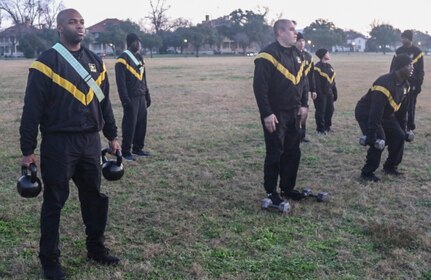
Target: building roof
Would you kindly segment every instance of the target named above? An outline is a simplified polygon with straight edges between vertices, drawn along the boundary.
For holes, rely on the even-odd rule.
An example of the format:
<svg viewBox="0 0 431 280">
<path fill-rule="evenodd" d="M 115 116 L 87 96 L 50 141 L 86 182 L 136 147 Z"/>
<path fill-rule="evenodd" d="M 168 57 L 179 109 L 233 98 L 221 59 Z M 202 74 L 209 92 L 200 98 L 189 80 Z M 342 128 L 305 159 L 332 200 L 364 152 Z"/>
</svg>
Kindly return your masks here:
<svg viewBox="0 0 431 280">
<path fill-rule="evenodd" d="M 108 18 L 98 23 L 87 28 L 86 28 L 88 32 L 95 33 L 100 33 L 104 32 L 107 26 L 112 25 L 117 25 L 124 22 L 116 18 Z"/>
<path fill-rule="evenodd" d="M 0 33 L 1 36 L 8 36 L 12 35 L 14 36 L 19 33 L 20 33 L 36 32 L 40 30 L 38 29 L 33 26 L 29 26 L 29 25 L 24 23 L 20 23 L 9 27 L 4 30 L 1 32 Z"/>
</svg>

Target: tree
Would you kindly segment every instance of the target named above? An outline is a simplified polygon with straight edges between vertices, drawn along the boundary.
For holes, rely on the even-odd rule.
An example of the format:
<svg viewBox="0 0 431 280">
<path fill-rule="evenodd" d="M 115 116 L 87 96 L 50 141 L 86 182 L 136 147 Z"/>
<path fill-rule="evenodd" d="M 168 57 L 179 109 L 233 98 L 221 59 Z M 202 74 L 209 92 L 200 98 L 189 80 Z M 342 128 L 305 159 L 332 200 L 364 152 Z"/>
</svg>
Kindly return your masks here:
<svg viewBox="0 0 431 280">
<path fill-rule="evenodd" d="M 265 12 L 259 14 L 252 11 L 246 11 L 245 18 L 246 16 L 246 22 L 243 27 L 243 31 L 249 38 L 250 42 L 255 42 L 262 48 L 272 41 L 273 39 L 272 31 L 272 27 L 267 24 L 265 18 L 268 12 L 268 10 L 266 7 Z"/>
<path fill-rule="evenodd" d="M 345 40 L 345 36 L 343 30 L 337 27 L 331 22 L 324 19 L 318 19 L 312 23 L 304 29 L 304 37 L 305 37 L 312 41 L 315 48 L 325 48 L 330 49 L 334 46 L 343 44 Z"/>
<path fill-rule="evenodd" d="M 17 47 L 18 50 L 22 52 L 26 58 L 33 58 L 35 57 L 44 50 L 48 49 L 50 45 L 49 45 L 47 41 L 44 40 L 39 36 L 33 32 L 29 32 L 29 33 L 22 34 L 19 39 L 19 44 Z"/>
<path fill-rule="evenodd" d="M 431 37 L 427 32 L 425 33 L 419 31 L 415 31 L 414 33 L 413 40 L 414 44 L 416 44 L 416 45 L 427 53 L 428 51 L 431 47 Z"/>
<path fill-rule="evenodd" d="M 146 18 L 150 19 L 153 26 L 156 34 L 159 34 L 163 31 L 165 31 L 169 29 L 168 27 L 169 23 L 169 19 L 166 15 L 166 13 L 170 7 L 171 6 L 166 6 L 165 0 L 158 0 L 154 5 L 153 0 L 149 0 L 150 5 L 151 9 L 149 16 Z"/>
<path fill-rule="evenodd" d="M 105 32 L 99 34 L 99 36 L 96 41 L 101 44 L 105 44 L 110 46 L 112 48 L 114 55 L 118 52 L 122 52 L 126 47 L 126 42 L 125 42 L 127 34 L 132 32 L 138 34 L 138 36 L 143 33 L 140 30 L 139 26 L 135 23 L 129 20 L 125 21 L 120 24 L 112 24 L 105 27 Z"/>
<path fill-rule="evenodd" d="M 196 57 L 199 57 L 199 50 L 202 45 L 206 42 L 206 34 L 202 26 L 193 26 L 188 29 L 187 36 L 187 41 L 195 48 L 196 52 Z"/>
<path fill-rule="evenodd" d="M 378 49 L 382 51 L 384 55 L 388 49 L 389 46 L 393 46 L 395 49 L 395 44 L 400 41 L 400 39 L 401 31 L 388 24 L 382 24 L 378 25 L 376 24 L 372 24 L 372 29 L 370 33 L 371 38 L 374 39 L 375 43 L 379 46 Z"/>
<path fill-rule="evenodd" d="M 243 33 L 237 33 L 234 38 L 234 39 L 239 45 L 242 48 L 244 56 L 246 54 L 246 50 L 247 48 L 250 44 L 250 39 L 247 34 Z"/>
<path fill-rule="evenodd" d="M 58 4 L 56 0 L 49 0 L 51 1 L 42 2 L 40 7 L 41 9 L 41 14 L 39 14 L 39 21 L 38 19 L 39 24 L 43 24 L 47 29 L 52 29 L 55 25 L 56 27 L 56 18 L 59 12 L 63 9 L 64 9 L 64 6 L 61 0 Z"/>
<path fill-rule="evenodd" d="M 262 13 L 256 13 L 250 10 L 245 10 L 237 9 L 230 13 L 229 18 L 231 24 L 223 31 L 229 38 L 238 42 L 243 50 L 244 55 L 245 53 L 245 49 L 249 46 L 251 42 L 255 42 L 262 48 L 269 43 L 273 39 L 272 34 L 271 27 L 267 25 L 265 18 L 268 12 L 268 8 Z M 241 42 L 237 41 L 239 38 Z"/>
<path fill-rule="evenodd" d="M 156 34 L 150 34 L 144 33 L 142 37 L 142 47 L 148 49 L 149 49 L 151 59 L 153 56 L 153 49 L 155 48 L 159 48 L 162 44 L 162 40 L 160 36 Z"/>
<path fill-rule="evenodd" d="M 54 24 L 56 15 L 63 6 L 62 2 L 58 3 L 54 0 L 0 0 L 0 10 L 3 10 L 6 14 L 12 21 L 14 25 L 25 23 L 30 26 L 38 25 L 40 26 L 45 25 L 50 29 Z"/>
</svg>

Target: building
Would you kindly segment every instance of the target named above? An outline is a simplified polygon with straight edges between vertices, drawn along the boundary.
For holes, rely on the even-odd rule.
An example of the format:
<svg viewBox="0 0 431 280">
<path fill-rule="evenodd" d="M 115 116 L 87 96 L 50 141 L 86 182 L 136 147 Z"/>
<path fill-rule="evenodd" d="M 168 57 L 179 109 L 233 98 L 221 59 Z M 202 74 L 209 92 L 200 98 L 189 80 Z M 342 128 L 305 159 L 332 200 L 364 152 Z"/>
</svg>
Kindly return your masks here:
<svg viewBox="0 0 431 280">
<path fill-rule="evenodd" d="M 98 39 L 101 33 L 105 32 L 108 26 L 118 25 L 124 22 L 120 20 L 115 18 L 109 18 L 87 28 L 86 29 L 86 37 L 90 38 L 90 42 L 88 46 L 89 49 L 100 56 L 113 55 L 115 50 L 115 46 L 107 44 L 102 43 L 98 43 Z"/>
<path fill-rule="evenodd" d="M 357 32 L 353 31 L 347 31 L 345 32 L 346 36 L 346 40 L 344 44 L 339 46 L 334 46 L 332 49 L 333 52 L 364 52 L 366 48 L 366 44 L 368 39 L 363 35 Z"/>
<path fill-rule="evenodd" d="M 11 57 L 15 58 L 24 56 L 22 52 L 18 51 L 19 42 L 18 38 L 24 34 L 39 31 L 34 27 L 30 26 L 26 23 L 21 23 L 23 24 L 18 24 L 5 29 L 4 31 L 0 32 L 0 57 Z"/>
</svg>

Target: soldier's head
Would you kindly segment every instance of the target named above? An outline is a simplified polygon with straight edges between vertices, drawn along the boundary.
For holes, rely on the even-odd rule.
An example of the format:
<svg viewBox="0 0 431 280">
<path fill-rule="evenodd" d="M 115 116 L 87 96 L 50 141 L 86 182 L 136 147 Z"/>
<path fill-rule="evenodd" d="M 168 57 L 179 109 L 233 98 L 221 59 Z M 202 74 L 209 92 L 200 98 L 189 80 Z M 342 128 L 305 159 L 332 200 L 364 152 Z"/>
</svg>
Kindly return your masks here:
<svg viewBox="0 0 431 280">
<path fill-rule="evenodd" d="M 295 24 L 293 21 L 285 19 L 281 19 L 276 21 L 273 28 L 276 39 L 282 46 L 287 47 L 294 46 L 296 42 L 297 33 L 295 29 Z"/>
<path fill-rule="evenodd" d="M 133 52 L 137 52 L 140 48 L 140 45 L 141 41 L 138 36 L 137 34 L 133 33 L 129 33 L 126 38 L 127 46 L 129 50 Z"/>
<path fill-rule="evenodd" d="M 298 32 L 297 35 L 296 47 L 300 50 L 301 50 L 301 51 L 305 49 L 305 40 L 303 34 L 300 32 Z"/>
<path fill-rule="evenodd" d="M 315 53 L 317 57 L 323 62 L 328 61 L 330 60 L 329 51 L 327 49 L 323 48 L 319 49 Z"/>
<path fill-rule="evenodd" d="M 403 46 L 404 46 L 408 47 L 412 45 L 413 35 L 413 31 L 411 30 L 406 30 L 401 34 L 401 38 Z"/>
<path fill-rule="evenodd" d="M 73 9 L 66 9 L 59 12 L 57 16 L 57 30 L 59 34 L 60 38 L 60 42 L 68 46 L 73 45 L 77 45 L 79 46 L 84 37 L 85 33 L 84 20 L 81 15 L 77 10 Z"/>
<path fill-rule="evenodd" d="M 403 53 L 395 56 L 393 64 L 393 71 L 395 71 L 397 76 L 403 81 L 408 79 L 408 78 L 412 76 L 414 68 L 413 65 L 412 58 L 408 55 Z"/>
</svg>

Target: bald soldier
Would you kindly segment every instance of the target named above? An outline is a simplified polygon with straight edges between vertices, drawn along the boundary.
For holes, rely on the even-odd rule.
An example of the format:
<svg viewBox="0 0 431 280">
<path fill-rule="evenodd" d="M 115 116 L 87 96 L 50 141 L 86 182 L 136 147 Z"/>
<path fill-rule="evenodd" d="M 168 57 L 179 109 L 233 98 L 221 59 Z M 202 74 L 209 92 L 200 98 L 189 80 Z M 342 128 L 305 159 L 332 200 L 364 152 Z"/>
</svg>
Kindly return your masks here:
<svg viewBox="0 0 431 280">
<path fill-rule="evenodd" d="M 57 17 L 57 29 L 60 41 L 50 49 L 42 53 L 30 66 L 20 129 L 20 143 L 23 156 L 21 165 L 26 166 L 37 163 L 35 152 L 39 128 L 42 135 L 40 151 L 41 172 L 44 185 L 43 199 L 40 222 L 41 232 L 39 256 L 46 279 L 66 279 L 60 264 L 59 231 L 61 211 L 69 195 L 69 181 L 72 179 L 78 189 L 82 217 L 85 225 L 87 258 L 102 265 L 118 265 L 119 259 L 111 255 L 104 245 L 104 235 L 108 213 L 108 197 L 100 192 L 101 176 L 100 154 L 101 148 L 99 130 L 108 139 L 111 150 L 114 153 L 121 148 L 117 138 L 117 129 L 109 96 L 109 83 L 105 66 L 98 56 L 81 45 L 85 33 L 84 20 L 79 12 L 73 9 L 67 9 L 60 12 Z"/>
</svg>

